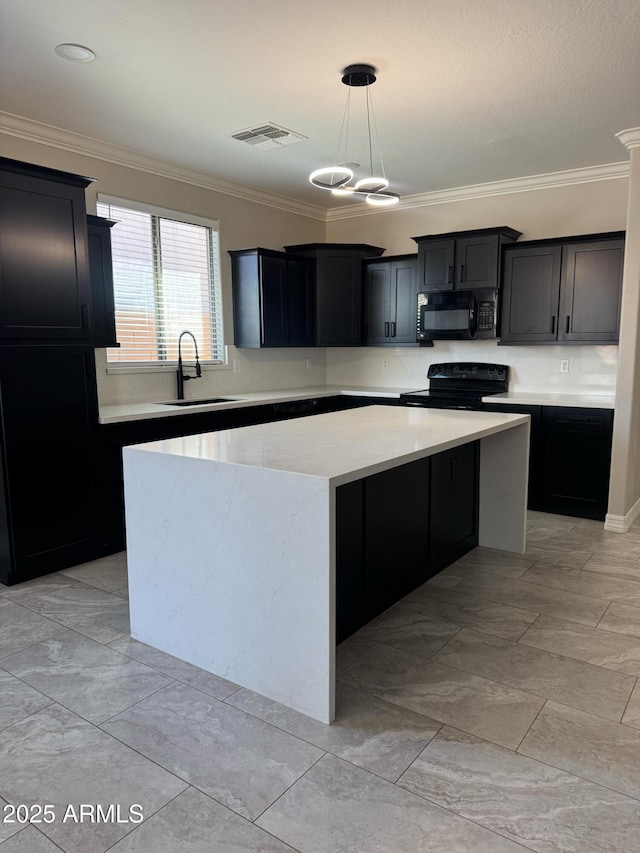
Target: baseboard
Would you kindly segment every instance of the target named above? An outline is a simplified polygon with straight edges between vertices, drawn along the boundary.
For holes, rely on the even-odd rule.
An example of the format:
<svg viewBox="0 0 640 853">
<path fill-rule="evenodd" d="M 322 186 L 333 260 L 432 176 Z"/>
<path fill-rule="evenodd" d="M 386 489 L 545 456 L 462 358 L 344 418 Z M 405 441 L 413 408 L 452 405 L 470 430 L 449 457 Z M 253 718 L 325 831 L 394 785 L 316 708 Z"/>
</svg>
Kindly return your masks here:
<svg viewBox="0 0 640 853">
<path fill-rule="evenodd" d="M 604 528 L 612 532 L 623 533 L 627 532 L 635 520 L 640 514 L 640 499 L 638 499 L 626 515 L 616 515 L 608 513 L 605 518 Z"/>
</svg>

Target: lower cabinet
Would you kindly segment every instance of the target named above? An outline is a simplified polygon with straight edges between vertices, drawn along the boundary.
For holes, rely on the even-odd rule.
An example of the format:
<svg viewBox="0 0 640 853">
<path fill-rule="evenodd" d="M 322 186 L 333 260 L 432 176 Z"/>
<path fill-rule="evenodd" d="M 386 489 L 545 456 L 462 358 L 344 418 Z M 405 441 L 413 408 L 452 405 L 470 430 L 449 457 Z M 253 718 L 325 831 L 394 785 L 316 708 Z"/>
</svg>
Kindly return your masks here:
<svg viewBox="0 0 640 853">
<path fill-rule="evenodd" d="M 603 521 L 607 511 L 613 424 L 613 410 L 572 407 L 505 405 L 486 403 L 482 405 L 486 411 L 531 414 L 531 433 L 528 504 L 529 509 Z"/>
<path fill-rule="evenodd" d="M 96 467 L 96 440 L 97 406 L 93 349 L 80 346 L 17 346 L 0 348 L 0 388 L 2 403 L 0 426 L 2 481 L 0 492 L 0 583 L 13 584 L 93 559 L 105 553 L 102 532 L 102 507 Z"/>
<path fill-rule="evenodd" d="M 336 598 L 337 642 L 341 642 L 405 595 L 478 544 L 478 484 L 479 452 L 478 443 L 470 443 L 443 453 L 400 466 L 339 487 L 336 496 Z"/>
</svg>

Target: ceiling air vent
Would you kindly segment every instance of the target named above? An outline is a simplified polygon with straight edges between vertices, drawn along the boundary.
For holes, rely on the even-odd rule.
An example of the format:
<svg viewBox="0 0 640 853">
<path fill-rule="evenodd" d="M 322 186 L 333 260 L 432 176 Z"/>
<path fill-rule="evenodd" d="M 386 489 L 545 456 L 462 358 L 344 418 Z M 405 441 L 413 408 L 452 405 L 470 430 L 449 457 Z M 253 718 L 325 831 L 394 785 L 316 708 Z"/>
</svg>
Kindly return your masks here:
<svg viewBox="0 0 640 853">
<path fill-rule="evenodd" d="M 254 147 L 266 150 L 290 145 L 308 138 L 303 135 L 293 132 L 285 128 L 269 123 L 229 134 L 233 139 L 250 144 Z"/>
</svg>

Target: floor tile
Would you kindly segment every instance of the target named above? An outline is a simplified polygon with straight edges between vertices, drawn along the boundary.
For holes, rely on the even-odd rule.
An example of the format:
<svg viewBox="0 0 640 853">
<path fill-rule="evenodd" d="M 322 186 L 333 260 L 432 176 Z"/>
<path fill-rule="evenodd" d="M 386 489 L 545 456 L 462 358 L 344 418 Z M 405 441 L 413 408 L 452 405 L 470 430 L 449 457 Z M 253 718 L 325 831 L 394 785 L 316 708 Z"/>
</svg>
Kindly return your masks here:
<svg viewBox="0 0 640 853">
<path fill-rule="evenodd" d="M 56 575 L 38 579 L 35 583 L 20 584 L 9 588 L 10 592 L 4 595 L 41 615 L 102 643 L 107 643 L 129 632 L 128 602 L 120 597 L 76 581 L 59 573 Z"/>
<path fill-rule="evenodd" d="M 455 587 L 461 579 L 461 575 L 446 575 L 440 572 L 429 579 L 424 585 L 431 587 L 434 586 L 449 589 Z"/>
<path fill-rule="evenodd" d="M 419 608 L 424 614 L 449 621 L 460 626 L 473 626 L 485 632 L 517 641 L 537 617 L 536 613 L 524 609 L 480 599 L 476 596 L 461 592 L 456 589 L 448 590 L 434 589 L 424 584 L 404 599 L 403 603 Z"/>
<path fill-rule="evenodd" d="M 610 722 L 601 718 L 554 703 L 547 703 L 517 751 L 632 797 L 640 798 L 640 731 L 629 726 Z"/>
<path fill-rule="evenodd" d="M 523 572 L 533 564 L 534 560 L 530 558 L 482 547 L 477 547 L 442 571 L 446 575 L 453 575 L 468 576 L 479 570 L 506 577 L 519 578 Z"/>
<path fill-rule="evenodd" d="M 52 699 L 29 686 L 22 681 L 5 671 L 0 670 L 0 731 L 11 725 L 52 704 Z"/>
<path fill-rule="evenodd" d="M 527 523 L 532 526 L 539 526 L 549 528 L 554 528 L 560 530 L 571 530 L 577 527 L 582 520 L 578 518 L 563 515 L 532 510 L 527 510 Z"/>
<path fill-rule="evenodd" d="M 583 544 L 582 549 L 566 548 L 564 541 L 558 541 L 557 533 L 550 537 L 540 536 L 540 530 L 532 530 L 527 535 L 527 547 L 525 556 L 534 562 L 543 561 L 552 565 L 573 568 L 580 568 L 592 557 L 593 551 L 585 549 Z M 535 537 L 537 532 L 539 538 Z"/>
<path fill-rule="evenodd" d="M 460 630 L 460 625 L 437 617 L 432 613 L 426 616 L 422 610 L 400 602 L 363 627 L 357 634 L 363 642 L 375 642 L 401 649 L 428 659 Z"/>
<path fill-rule="evenodd" d="M 113 594 L 121 597 L 128 600 L 129 598 L 129 591 L 128 586 L 124 586 L 117 589 L 113 590 Z"/>
<path fill-rule="evenodd" d="M 600 529 L 586 528 L 578 526 L 571 531 L 565 531 L 536 528 L 531 529 L 527 534 L 527 546 L 533 548 L 542 547 L 570 551 L 589 552 L 601 559 L 614 557 L 618 559 L 631 558 L 637 560 L 640 556 L 640 536 L 622 535 L 605 531 L 601 524 Z M 573 563 L 564 563 L 569 566 Z"/>
<path fill-rule="evenodd" d="M 245 817 L 253 820 L 324 754 L 321 750 L 302 741 L 188 686 L 177 685 L 165 689 L 144 700 L 103 725 L 106 731 Z"/>
<path fill-rule="evenodd" d="M 535 648 L 482 633 L 466 627 L 434 656 L 434 661 L 582 710 L 620 722 L 635 683 L 634 677 Z"/>
<path fill-rule="evenodd" d="M 592 572 L 601 575 L 635 581 L 640 584 L 640 560 L 623 557 L 617 557 L 610 554 L 603 556 L 596 554 L 583 566 L 583 571 L 588 572 Z"/>
<path fill-rule="evenodd" d="M 391 781 L 395 781 L 442 726 L 440 722 L 338 683 L 336 687 L 336 718 L 330 727 L 253 692 L 243 689 L 232 695 L 227 701 L 235 707 L 239 708 L 318 747 Z"/>
<path fill-rule="evenodd" d="M 143 664 L 72 631 L 68 631 L 64 634 L 18 652 L 2 661 L 2 666 L 25 682 L 91 722 L 100 723 L 170 683 L 170 679 Z"/>
<path fill-rule="evenodd" d="M 617 633 L 624 634 L 628 636 L 640 638 L 640 607 L 629 606 L 618 602 L 612 602 L 609 606 L 598 624 L 598 628 Z"/>
<path fill-rule="evenodd" d="M 607 600 L 541 585 L 542 584 L 496 577 L 485 573 L 479 573 L 475 578 L 461 581 L 454 590 L 486 599 L 583 624 L 595 626 L 608 606 Z"/>
<path fill-rule="evenodd" d="M 239 689 L 238 685 L 212 673 L 208 672 L 159 650 L 128 637 L 123 637 L 108 644 L 111 648 L 163 673 L 172 678 L 187 684 L 219 699 L 223 699 Z"/>
<path fill-rule="evenodd" d="M 498 683 L 457 670 L 433 661 L 426 661 L 413 655 L 383 646 L 373 647 L 363 659 L 338 676 L 341 682 L 417 712 L 511 748 L 516 748 L 544 703 L 543 699 Z"/>
<path fill-rule="evenodd" d="M 126 551 L 115 554 L 67 569 L 62 570 L 62 574 L 87 584 L 107 591 L 114 592 L 127 584 L 127 572 Z"/>
<path fill-rule="evenodd" d="M 65 627 L 60 624 L 44 618 L 33 612 L 7 599 L 0 598 L 0 660 L 5 657 L 21 649 L 66 631 Z"/>
<path fill-rule="evenodd" d="M 4 819 L 0 819 L 0 844 L 23 830 L 24 828 L 20 823 L 10 823 L 5 819 L 10 816 L 5 810 L 7 803 L 1 796 L 0 798 L 0 810 L 1 814 Z"/>
<path fill-rule="evenodd" d="M 540 616 L 520 639 L 520 643 L 609 669 L 629 674 L 636 677 L 640 676 L 640 640 L 603 630 L 600 625 L 595 628 L 545 616 Z"/>
<path fill-rule="evenodd" d="M 109 804 L 120 804 L 123 814 L 127 814 L 130 804 L 141 804 L 144 815 L 150 815 L 187 787 L 186 783 L 66 709 L 53 705 L 2 731 L 0 742 L 0 766 L 2 770 L 2 793 L 7 801 L 15 803 L 51 803 L 55 806 L 56 821 L 39 827 L 45 835 L 69 853 L 102 853 L 131 829 L 131 824 L 62 822 L 67 804 L 101 804 L 106 809 Z"/>
<path fill-rule="evenodd" d="M 618 600 L 634 606 L 640 606 L 640 582 L 628 579 L 614 577 L 600 573 L 565 567 L 538 562 L 522 576 L 522 581 L 542 586 L 550 590 L 556 589 L 607 600 Z"/>
<path fill-rule="evenodd" d="M 243 853 L 289 853 L 292 848 L 195 789 L 189 788 L 110 849 L 110 853 L 180 853 Z"/>
<path fill-rule="evenodd" d="M 328 754 L 256 821 L 258 825 L 305 853 L 416 853 L 524 853 L 524 848 L 415 795 Z"/>
<path fill-rule="evenodd" d="M 430 743 L 399 781 L 400 785 L 483 826 L 541 853 L 626 853 L 637 847 L 640 836 L 640 812 L 637 801 L 547 765 L 450 728 L 445 728 Z"/>
<path fill-rule="evenodd" d="M 640 682 L 638 682 L 631 696 L 621 723 L 632 726 L 636 728 L 640 728 Z"/>
<path fill-rule="evenodd" d="M 43 835 L 33 826 L 28 826 L 2 845 L 2 853 L 60 853 L 60 848 Z"/>
</svg>

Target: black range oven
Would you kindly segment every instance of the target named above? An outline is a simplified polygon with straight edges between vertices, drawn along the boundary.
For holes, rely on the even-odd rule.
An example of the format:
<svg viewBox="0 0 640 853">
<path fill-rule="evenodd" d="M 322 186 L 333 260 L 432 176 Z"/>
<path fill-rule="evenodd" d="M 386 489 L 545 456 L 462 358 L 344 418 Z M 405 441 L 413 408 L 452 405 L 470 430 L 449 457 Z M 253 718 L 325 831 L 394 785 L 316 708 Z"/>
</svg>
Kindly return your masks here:
<svg viewBox="0 0 640 853">
<path fill-rule="evenodd" d="M 430 365 L 427 376 L 429 383 L 428 389 L 402 393 L 400 397 L 400 404 L 433 408 L 479 410 L 482 408 L 482 398 L 489 395 L 506 392 L 508 388 L 509 367 L 505 365 L 470 362 L 454 362 Z"/>
</svg>

